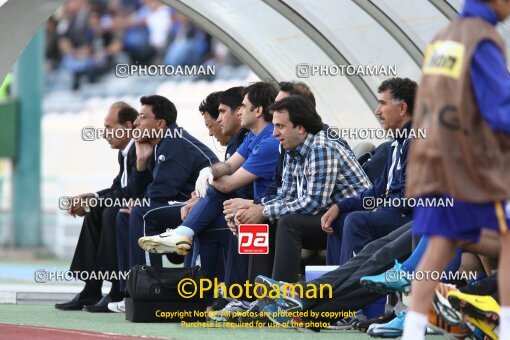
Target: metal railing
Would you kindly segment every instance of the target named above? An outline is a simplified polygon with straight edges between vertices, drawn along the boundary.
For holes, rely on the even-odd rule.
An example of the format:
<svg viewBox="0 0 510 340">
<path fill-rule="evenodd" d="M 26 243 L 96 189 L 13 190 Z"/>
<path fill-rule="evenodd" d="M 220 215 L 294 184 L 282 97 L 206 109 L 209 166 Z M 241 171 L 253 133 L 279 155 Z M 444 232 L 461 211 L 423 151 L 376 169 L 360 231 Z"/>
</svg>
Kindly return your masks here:
<svg viewBox="0 0 510 340">
<path fill-rule="evenodd" d="M 105 176 L 101 177 L 95 176 L 64 176 L 60 177 L 43 177 L 42 182 L 42 192 L 43 198 L 40 212 L 42 215 L 42 223 L 41 230 L 43 247 L 46 248 L 57 257 L 68 259 L 72 257 L 81 228 L 83 218 L 78 217 L 74 218 L 64 210 L 59 209 L 59 197 L 69 195 L 74 195 L 80 193 L 78 190 L 85 185 L 90 189 L 81 192 L 88 192 L 103 188 L 111 179 Z M 10 247 L 14 246 L 14 228 L 11 214 L 12 210 L 11 203 L 12 194 L 11 187 L 11 176 L 6 176 L 0 179 L 0 221 L 0 247 Z"/>
</svg>

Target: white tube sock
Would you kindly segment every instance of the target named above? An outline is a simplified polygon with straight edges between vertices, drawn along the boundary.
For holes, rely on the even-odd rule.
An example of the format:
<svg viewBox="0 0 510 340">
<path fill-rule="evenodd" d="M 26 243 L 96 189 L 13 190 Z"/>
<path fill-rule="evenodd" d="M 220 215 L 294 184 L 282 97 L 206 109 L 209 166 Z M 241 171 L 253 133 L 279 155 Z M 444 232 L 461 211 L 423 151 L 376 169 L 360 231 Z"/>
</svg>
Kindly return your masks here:
<svg viewBox="0 0 510 340">
<path fill-rule="evenodd" d="M 502 306 L 500 310 L 500 312 L 499 319 L 500 317 L 499 326 L 499 339 L 502 340 L 509 340 L 510 338 L 510 306 Z"/>
<path fill-rule="evenodd" d="M 180 226 L 175 229 L 175 231 L 176 233 L 182 236 L 184 236 L 188 237 L 193 238 L 195 233 L 194 233 L 193 229 L 190 228 L 185 226 Z"/>
<path fill-rule="evenodd" d="M 404 330 L 402 340 L 424 340 L 428 321 L 426 316 L 428 315 L 409 310 L 406 315 L 404 326 Z"/>
</svg>

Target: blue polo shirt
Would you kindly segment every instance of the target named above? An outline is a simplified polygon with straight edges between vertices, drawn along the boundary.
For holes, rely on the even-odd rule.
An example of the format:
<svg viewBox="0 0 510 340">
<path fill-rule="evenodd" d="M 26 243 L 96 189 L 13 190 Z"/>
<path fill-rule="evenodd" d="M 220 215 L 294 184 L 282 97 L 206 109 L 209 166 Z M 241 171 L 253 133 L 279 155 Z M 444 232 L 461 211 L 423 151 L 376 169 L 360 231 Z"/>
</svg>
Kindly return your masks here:
<svg viewBox="0 0 510 340">
<path fill-rule="evenodd" d="M 505 58 L 501 50 L 497 47 L 495 43 L 489 40 L 480 42 L 473 54 L 470 69 L 472 84 L 480 112 L 483 117 L 490 127 L 495 131 L 510 134 L 510 98 L 510 78 L 507 71 Z M 499 22 L 494 10 L 485 4 L 472 0 L 467 0 L 460 14 L 461 17 L 477 17 L 495 25 Z"/>
<path fill-rule="evenodd" d="M 273 124 L 269 124 L 256 136 L 251 132 L 245 137 L 243 142 L 236 151 L 246 160 L 241 167 L 259 178 L 253 183 L 254 197 L 256 199 L 265 195 L 266 190 L 272 183 L 274 170 L 278 159 L 279 151 L 278 152 L 279 141 L 272 135 L 274 127 Z"/>
<path fill-rule="evenodd" d="M 227 144 L 226 148 L 225 157 L 225 161 L 227 161 L 237 150 L 240 147 L 244 140 L 250 132 L 248 129 L 246 129 L 242 128 L 236 135 L 231 138 Z"/>
<path fill-rule="evenodd" d="M 237 150 L 251 131 L 247 129 L 242 128 L 236 135 L 231 138 L 227 145 L 226 150 L 225 157 L 225 161 L 229 159 Z M 249 199 L 253 199 L 253 184 L 248 184 L 236 190 L 232 194 L 233 197 L 237 197 Z"/>
</svg>

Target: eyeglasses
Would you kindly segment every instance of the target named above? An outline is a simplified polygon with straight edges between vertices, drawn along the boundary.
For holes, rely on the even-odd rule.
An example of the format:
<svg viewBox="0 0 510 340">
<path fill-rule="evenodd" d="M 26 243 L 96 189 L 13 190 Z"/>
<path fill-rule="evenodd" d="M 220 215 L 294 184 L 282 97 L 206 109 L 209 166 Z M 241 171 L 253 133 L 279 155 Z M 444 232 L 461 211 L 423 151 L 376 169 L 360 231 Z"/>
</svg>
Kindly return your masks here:
<svg viewBox="0 0 510 340">
<path fill-rule="evenodd" d="M 137 116 L 137 120 L 138 119 L 142 120 L 150 118 L 156 119 L 155 116 L 148 116 L 144 114 L 138 114 Z"/>
<path fill-rule="evenodd" d="M 215 125 L 219 124 L 220 123 L 216 120 L 208 124 L 206 124 L 206 128 L 209 130 L 212 130 L 213 129 Z"/>
</svg>

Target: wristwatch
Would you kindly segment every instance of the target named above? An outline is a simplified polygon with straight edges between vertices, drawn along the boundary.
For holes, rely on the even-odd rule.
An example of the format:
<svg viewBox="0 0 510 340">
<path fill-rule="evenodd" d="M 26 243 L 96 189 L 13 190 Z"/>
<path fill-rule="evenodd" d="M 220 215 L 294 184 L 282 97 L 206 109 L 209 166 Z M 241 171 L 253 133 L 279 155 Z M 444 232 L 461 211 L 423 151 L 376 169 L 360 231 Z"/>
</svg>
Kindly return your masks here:
<svg viewBox="0 0 510 340">
<path fill-rule="evenodd" d="M 264 218 L 269 218 L 269 217 L 268 213 L 266 209 L 267 209 L 267 206 L 266 206 L 263 208 L 262 215 Z"/>
</svg>

